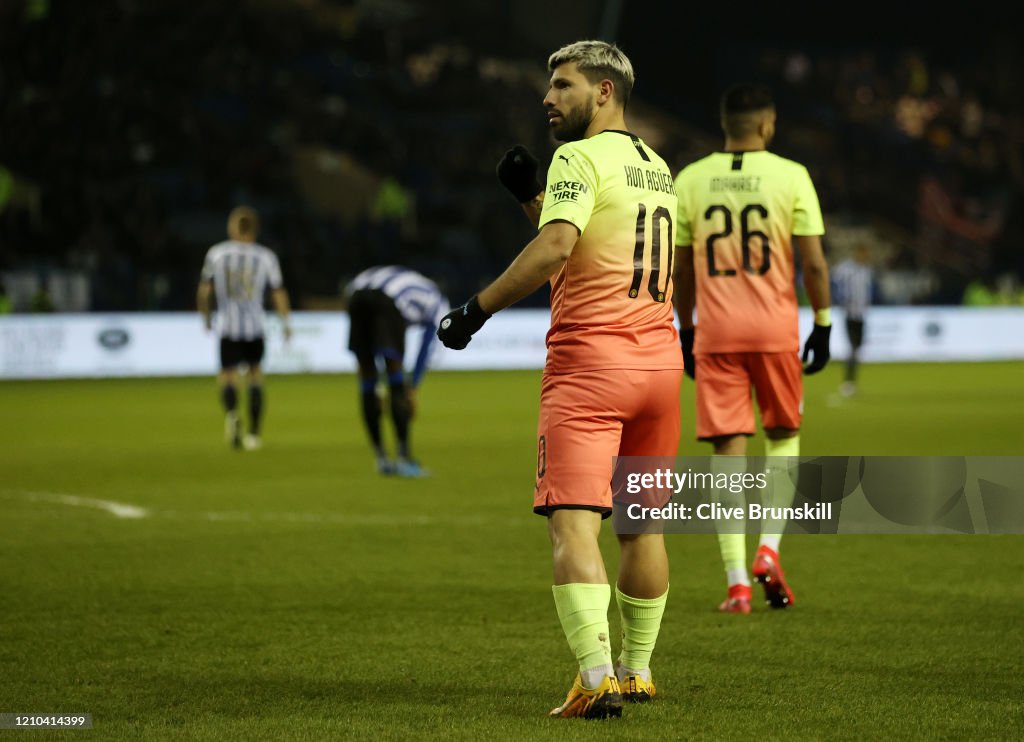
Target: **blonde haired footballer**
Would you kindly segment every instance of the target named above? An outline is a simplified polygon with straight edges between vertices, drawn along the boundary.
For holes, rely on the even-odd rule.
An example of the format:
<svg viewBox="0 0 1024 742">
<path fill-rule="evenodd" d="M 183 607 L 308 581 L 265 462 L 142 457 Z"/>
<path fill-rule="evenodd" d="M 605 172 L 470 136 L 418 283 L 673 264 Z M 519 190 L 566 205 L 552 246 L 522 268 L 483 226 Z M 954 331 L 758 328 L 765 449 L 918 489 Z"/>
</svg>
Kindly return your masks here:
<svg viewBox="0 0 1024 742">
<path fill-rule="evenodd" d="M 696 377 L 697 438 L 713 443 L 718 469 L 745 467 L 746 438 L 756 431 L 751 389 L 755 392 L 766 439 L 765 454 L 770 457 L 799 456 L 799 433 L 803 411 L 802 374 L 819 372 L 829 360 L 830 306 L 828 270 L 819 237 L 825 232 L 819 202 L 806 167 L 767 151 L 775 130 L 776 112 L 770 92 L 762 86 L 742 84 L 731 87 L 722 97 L 722 125 L 726 135 L 724 151 L 714 153 L 684 168 L 675 181 L 679 202 L 676 236 L 679 253 L 675 281 L 676 295 L 687 374 Z M 773 608 L 785 608 L 794 602 L 780 563 L 778 549 L 785 522 L 765 521 L 752 571 Z M 746 568 L 744 533 L 719 533 L 719 542 L 728 580 L 728 596 L 719 608 L 725 612 L 750 613 L 751 587 Z M 815 311 L 815 326 L 804 348 L 803 361 L 813 358 L 805 368 L 801 366 L 797 299 L 795 291 L 794 245 L 800 254 L 805 288 Z M 772 506 L 790 506 L 795 490 L 781 458 L 769 459 Z M 693 317 L 695 303 L 699 331 L 695 331 Z"/>
<path fill-rule="evenodd" d="M 546 337 L 548 352 L 542 381 L 534 510 L 547 518 L 554 560 L 554 598 L 561 625 L 580 669 L 564 703 L 551 711 L 550 716 L 598 718 L 621 715 L 623 700 L 646 702 L 656 694 L 649 667 L 668 593 L 668 562 L 661 534 L 619 535 L 620 565 L 615 592 L 623 625 L 622 652 L 613 666 L 607 617 L 611 591 L 598 541 L 602 520 L 612 511 L 611 467 L 615 456 L 676 456 L 679 437 L 679 392 L 683 366 L 672 311 L 673 226 L 677 205 L 670 169 L 639 137 L 627 130 L 623 113 L 633 84 L 633 67 L 619 48 L 601 41 L 581 41 L 558 50 L 549 58 L 550 88 L 544 99 L 552 132 L 562 142 L 548 167 L 546 188 L 537 182 L 537 161 L 520 145 L 508 151 L 497 166 L 498 176 L 540 231 L 496 281 L 444 318 L 437 333 L 446 346 L 461 350 L 491 315 L 551 282 L 551 325 Z"/>
<path fill-rule="evenodd" d="M 237 206 L 229 213 L 227 227 L 229 239 L 212 246 L 206 254 L 197 291 L 196 302 L 207 332 L 214 329 L 211 298 L 215 295 L 217 303 L 217 333 L 220 339 L 220 370 L 218 378 L 225 415 L 225 435 L 233 447 L 254 450 L 261 448 L 260 431 L 264 405 L 263 375 L 261 365 L 264 354 L 264 293 L 269 287 L 275 308 L 283 323 L 283 331 L 286 342 L 291 338 L 289 295 L 283 283 L 281 269 L 276 254 L 265 246 L 256 242 L 260 227 L 259 215 L 252 207 Z M 245 368 L 248 381 L 249 432 L 242 438 L 238 408 L 239 366 Z"/>
</svg>

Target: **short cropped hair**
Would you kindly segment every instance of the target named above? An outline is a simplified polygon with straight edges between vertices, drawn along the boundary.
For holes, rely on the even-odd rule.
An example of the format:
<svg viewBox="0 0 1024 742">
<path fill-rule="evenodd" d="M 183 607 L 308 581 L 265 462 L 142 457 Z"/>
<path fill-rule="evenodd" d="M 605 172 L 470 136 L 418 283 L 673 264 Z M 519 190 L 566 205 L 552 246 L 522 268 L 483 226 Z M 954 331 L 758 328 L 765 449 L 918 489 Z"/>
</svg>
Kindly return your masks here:
<svg viewBox="0 0 1024 742">
<path fill-rule="evenodd" d="M 771 90 L 765 85 L 749 83 L 739 83 L 728 88 L 722 96 L 720 106 L 722 124 L 727 135 L 734 138 L 742 138 L 754 133 L 760 122 L 759 113 L 774 109 L 775 105 Z"/>
<path fill-rule="evenodd" d="M 243 235 L 255 237 L 258 235 L 260 225 L 258 213 L 252 207 L 246 206 L 240 206 L 233 209 L 230 213 L 228 222 L 230 227 L 233 223 L 239 233 Z"/>
<path fill-rule="evenodd" d="M 624 107 L 628 102 L 635 80 L 633 67 L 628 57 L 616 45 L 597 40 L 585 40 L 568 44 L 551 54 L 548 61 L 549 70 L 553 71 L 562 64 L 575 63 L 579 71 L 592 83 L 608 78 L 614 83 L 615 95 Z"/>
</svg>

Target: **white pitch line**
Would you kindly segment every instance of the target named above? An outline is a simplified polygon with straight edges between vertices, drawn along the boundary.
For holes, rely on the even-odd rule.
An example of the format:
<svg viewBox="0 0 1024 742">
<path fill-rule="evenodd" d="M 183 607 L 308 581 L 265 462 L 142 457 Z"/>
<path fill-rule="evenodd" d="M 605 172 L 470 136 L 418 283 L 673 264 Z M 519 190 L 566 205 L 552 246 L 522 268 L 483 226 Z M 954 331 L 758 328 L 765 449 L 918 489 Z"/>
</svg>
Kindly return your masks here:
<svg viewBox="0 0 1024 742">
<path fill-rule="evenodd" d="M 237 511 L 205 512 L 157 511 L 153 515 L 177 519 L 198 519 L 216 522 L 278 522 L 331 524 L 353 526 L 409 526 L 456 525 L 460 526 L 483 525 L 487 519 L 480 516 L 452 517 L 439 517 L 415 514 L 403 515 L 349 513 L 264 512 L 256 513 Z"/>
<path fill-rule="evenodd" d="M 354 526 L 429 526 L 433 525 L 460 526 L 484 525 L 488 518 L 480 516 L 450 516 L 440 517 L 419 514 L 397 515 L 382 514 L 275 512 L 252 513 L 243 511 L 197 512 L 152 510 L 131 504 L 61 493 L 33 491 L 0 491 L 0 497 L 13 498 L 103 510 L 121 519 L 138 519 L 150 517 L 158 517 L 181 520 L 204 520 L 214 522 L 271 522 L 318 523 Z"/>
<path fill-rule="evenodd" d="M 150 511 L 141 507 L 124 503 L 61 493 L 41 492 L 19 492 L 10 493 L 28 500 L 58 503 L 71 506 L 97 509 L 105 511 L 119 518 L 128 519 L 140 519 L 150 516 Z"/>
</svg>

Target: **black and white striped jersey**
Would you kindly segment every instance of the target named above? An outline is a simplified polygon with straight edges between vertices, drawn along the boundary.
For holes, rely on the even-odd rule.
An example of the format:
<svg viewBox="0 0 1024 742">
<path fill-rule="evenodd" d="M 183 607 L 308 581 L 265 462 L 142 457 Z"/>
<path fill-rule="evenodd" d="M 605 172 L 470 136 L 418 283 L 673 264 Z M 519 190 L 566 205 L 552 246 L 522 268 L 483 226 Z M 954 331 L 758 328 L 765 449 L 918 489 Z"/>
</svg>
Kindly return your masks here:
<svg viewBox="0 0 1024 742">
<path fill-rule="evenodd" d="M 833 284 L 837 302 L 844 310 L 847 317 L 857 320 L 863 319 L 865 312 L 872 302 L 873 288 L 873 272 L 871 267 L 851 259 L 846 259 L 835 266 L 830 273 L 830 277 Z"/>
<path fill-rule="evenodd" d="M 207 253 L 201 275 L 202 280 L 213 282 L 217 303 L 216 329 L 220 337 L 235 340 L 253 340 L 264 337 L 264 298 L 267 288 L 273 289 L 282 288 L 282 275 L 278 259 L 272 250 L 260 244 L 228 240 L 212 246 Z"/>
</svg>

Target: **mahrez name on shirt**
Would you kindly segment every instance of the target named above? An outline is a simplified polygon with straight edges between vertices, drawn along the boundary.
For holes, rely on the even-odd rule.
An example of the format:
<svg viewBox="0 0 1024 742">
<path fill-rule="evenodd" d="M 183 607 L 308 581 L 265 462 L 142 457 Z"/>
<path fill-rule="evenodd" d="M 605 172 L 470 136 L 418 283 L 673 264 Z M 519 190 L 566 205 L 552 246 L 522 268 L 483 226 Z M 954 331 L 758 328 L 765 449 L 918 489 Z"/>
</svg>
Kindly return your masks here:
<svg viewBox="0 0 1024 742">
<path fill-rule="evenodd" d="M 714 177 L 710 179 L 710 192 L 732 191 L 755 192 L 760 190 L 761 176 L 729 176 L 727 177 Z"/>
</svg>

